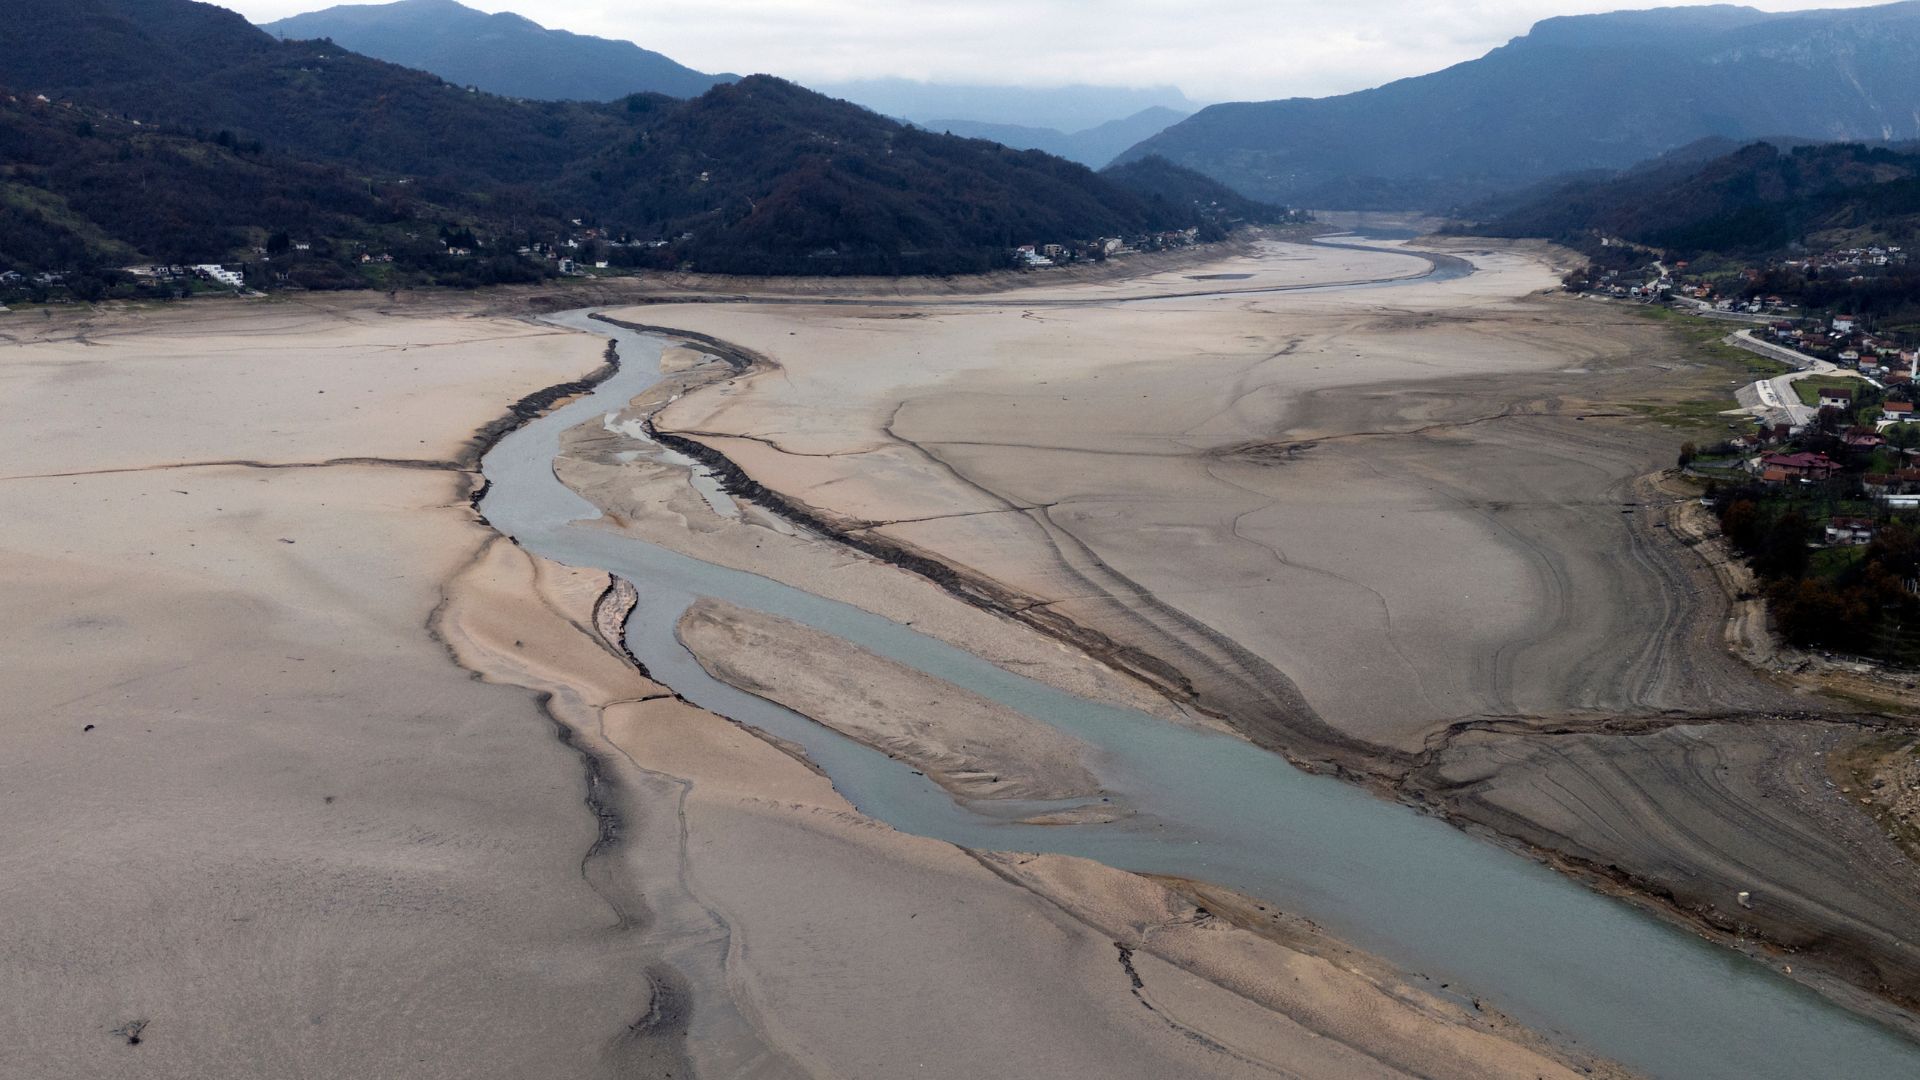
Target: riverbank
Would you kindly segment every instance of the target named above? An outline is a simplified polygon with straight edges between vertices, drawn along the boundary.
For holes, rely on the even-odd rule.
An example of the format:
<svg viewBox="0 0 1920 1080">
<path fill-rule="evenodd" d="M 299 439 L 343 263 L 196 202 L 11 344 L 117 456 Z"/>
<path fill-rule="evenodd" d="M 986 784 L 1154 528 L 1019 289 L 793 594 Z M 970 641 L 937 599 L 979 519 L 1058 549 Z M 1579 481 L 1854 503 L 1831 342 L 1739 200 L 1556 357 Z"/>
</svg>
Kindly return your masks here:
<svg viewBox="0 0 1920 1080">
<path fill-rule="evenodd" d="M 1843 739 L 1862 730 L 1848 710 L 1809 702 L 1756 678 L 1722 648 L 1726 601 L 1688 551 L 1668 541 L 1658 502 L 1634 487 L 1680 440 L 1640 420 L 1724 376 L 1666 350 L 1659 327 L 1530 295 L 1553 284 L 1526 256 L 1472 248 L 1484 271 L 1466 282 L 1339 296 L 1230 297 L 1151 302 L 1136 319 L 1101 295 L 1055 309 L 874 311 L 652 308 L 634 317 L 685 326 L 774 356 L 780 372 L 685 396 L 654 418 L 657 429 L 698 443 L 818 528 L 902 566 L 936 565 L 929 578 L 1055 637 L 1149 681 L 1192 720 L 1226 722 L 1290 756 L 1429 805 L 1754 954 L 1895 1021 L 1847 985 L 1901 998 L 1912 978 L 1912 867 L 1806 766 L 1830 751 L 1821 731 Z M 1673 763 L 1696 742 L 1751 764 L 1728 792 L 1702 800 L 1697 768 Z M 1313 610 L 1310 622 L 1275 621 L 1268 611 Z"/>
</svg>

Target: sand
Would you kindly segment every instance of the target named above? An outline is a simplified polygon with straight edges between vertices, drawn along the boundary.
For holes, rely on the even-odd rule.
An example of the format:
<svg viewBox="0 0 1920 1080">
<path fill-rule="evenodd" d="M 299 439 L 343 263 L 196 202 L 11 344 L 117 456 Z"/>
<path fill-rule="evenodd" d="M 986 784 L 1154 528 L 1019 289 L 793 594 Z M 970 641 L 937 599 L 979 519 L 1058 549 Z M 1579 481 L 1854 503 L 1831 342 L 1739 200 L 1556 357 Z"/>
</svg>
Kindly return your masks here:
<svg viewBox="0 0 1920 1080">
<path fill-rule="evenodd" d="M 712 676 L 803 714 L 861 743 L 908 763 L 961 800 L 1092 800 L 1104 793 L 1088 762 L 1092 748 L 1036 720 L 965 689 L 878 656 L 810 627 L 715 600 L 703 600 L 690 607 L 677 624 L 677 637 Z"/>
<path fill-rule="evenodd" d="M 466 452 L 471 434 L 523 393 L 586 373 L 601 362 L 597 343 L 505 321 L 316 319 L 284 306 L 192 306 L 174 314 L 135 317 L 0 348 L 5 474 L 65 473 L 0 482 L 0 607 L 7 611 L 0 674 L 8 752 L 0 758 L 0 925 L 0 1072 L 23 1077 L 152 1077 L 593 1075 L 630 1059 L 606 1039 L 649 1008 L 648 986 L 632 974 L 646 959 L 579 871 L 596 826 L 582 810 L 582 767 L 526 692 L 485 687 L 456 665 L 427 628 L 447 580 L 490 539 L 466 505 L 470 478 L 458 471 L 377 464 L 276 468 L 362 455 L 451 462 Z M 258 466 L 191 464 L 245 458 Z"/>
<path fill-rule="evenodd" d="M 1920 870 L 1832 788 L 1760 817 L 1737 811 L 1806 766 L 1811 749 L 1768 732 L 1829 723 L 1861 731 L 1857 710 L 1761 677 L 1728 647 L 1728 633 L 1751 626 L 1705 560 L 1669 535 L 1679 495 L 1652 480 L 1688 437 L 1645 418 L 1670 402 L 1730 388 L 1738 374 L 1693 359 L 1659 326 L 1620 310 L 1555 298 L 1553 251 L 1470 242 L 1454 251 L 1478 267 L 1468 279 L 1345 292 L 1286 291 L 1162 298 L 1172 278 L 957 302 L 657 304 L 613 317 L 684 328 L 769 357 L 768 370 L 688 392 L 652 415 L 655 425 L 729 459 L 776 504 L 876 561 L 935 568 L 948 592 L 1132 678 L 1192 717 L 1216 720 L 1304 764 L 1333 769 L 1562 856 L 1562 866 L 1715 932 L 1808 949 L 1795 973 L 1821 967 L 1867 990 L 1910 1002 L 1920 990 L 1912 930 Z M 1333 281 L 1419 269 L 1408 255 L 1269 247 L 1222 261 L 1218 273 L 1242 274 L 1270 259 L 1274 282 Z M 1724 806 L 1710 807 L 1648 734 L 1691 720 L 1724 752 L 1755 763 Z M 1570 768 L 1609 797 L 1545 802 L 1504 794 L 1500 775 L 1455 791 L 1448 770 L 1483 764 L 1462 735 L 1519 746 L 1493 756 L 1516 792 L 1550 787 Z M 837 551 L 803 537 L 766 541 L 780 553 L 749 567 L 798 584 Z M 584 445 L 560 475 L 597 499 L 619 485 L 605 446 Z M 1736 876 L 1778 902 L 1728 921 L 1715 908 Z M 1854 890 L 1826 889 L 1823 877 L 1844 857 L 1869 859 L 1882 875 Z M 1612 765 L 1548 764 L 1571 736 Z M 620 505 L 646 536 L 671 530 L 637 498 Z M 1222 283 L 1198 266 L 1178 274 L 1193 291 Z M 917 625 L 965 647 L 944 614 Z M 690 530 L 707 530 L 699 509 L 683 503 Z"/>
<path fill-rule="evenodd" d="M 322 304 L 223 304 L 0 323 L 0 375 L 11 420 L 0 433 L 0 597 L 8 613 L 0 671 L 9 753 L 0 758 L 0 1039 L 8 1075 L 47 1077 L 685 1076 L 1575 1076 L 1501 1019 L 1425 997 L 1338 943 L 1208 916 L 1170 887 L 1090 864 L 990 855 L 902 835 L 857 815 L 807 763 L 649 682 L 608 639 L 622 596 L 604 576 L 537 561 L 484 526 L 469 505 L 476 437 L 526 395 L 597 369 L 601 342 L 473 311 L 471 300 L 397 305 L 334 299 Z M 1113 674 L 1072 674 L 1078 657 L 1025 629 L 1012 654 L 1051 652 L 1056 679 L 1137 695 Z M 950 623 L 982 636 L 995 617 L 977 612 Z M 919 585 L 880 588 L 886 603 L 907 603 Z M 855 577 L 898 572 L 867 562 Z"/>
</svg>

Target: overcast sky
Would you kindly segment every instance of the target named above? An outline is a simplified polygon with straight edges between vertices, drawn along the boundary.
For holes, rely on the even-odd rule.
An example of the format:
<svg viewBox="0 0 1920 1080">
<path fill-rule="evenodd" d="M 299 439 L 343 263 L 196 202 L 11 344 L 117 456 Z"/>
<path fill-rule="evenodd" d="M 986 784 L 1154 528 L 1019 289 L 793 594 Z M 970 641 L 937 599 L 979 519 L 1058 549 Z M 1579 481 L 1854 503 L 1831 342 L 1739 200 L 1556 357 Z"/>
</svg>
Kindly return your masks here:
<svg viewBox="0 0 1920 1080">
<path fill-rule="evenodd" d="M 1483 54 L 1548 16 L 1663 4 L 1553 0 L 1209 0 L 1201 5 L 1175 0 L 462 0 L 484 11 L 515 11 L 549 27 L 634 41 L 701 70 L 774 73 L 805 82 L 880 76 L 1008 85 L 1055 85 L 1078 82 L 1112 85 L 1177 85 L 1199 102 L 1336 94 L 1434 70 Z M 332 0 L 217 0 L 259 22 L 332 5 Z M 1868 6 L 1851 0 L 1759 0 L 1751 5 L 1768 10 Z"/>
</svg>

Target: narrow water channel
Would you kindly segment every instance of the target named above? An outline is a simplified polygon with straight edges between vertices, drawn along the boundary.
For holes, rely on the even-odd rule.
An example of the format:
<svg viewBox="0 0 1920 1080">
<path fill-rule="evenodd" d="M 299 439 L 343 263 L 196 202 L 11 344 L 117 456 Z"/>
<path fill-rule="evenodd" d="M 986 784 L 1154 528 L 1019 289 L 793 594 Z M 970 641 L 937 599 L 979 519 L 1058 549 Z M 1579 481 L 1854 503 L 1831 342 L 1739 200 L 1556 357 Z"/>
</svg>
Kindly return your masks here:
<svg viewBox="0 0 1920 1080">
<path fill-rule="evenodd" d="M 1311 776 L 1242 740 L 1191 730 L 1035 683 L 892 621 L 754 575 L 702 562 L 589 523 L 600 514 L 553 475 L 560 433 L 580 423 L 600 423 L 657 380 L 662 339 L 614 328 L 577 311 L 548 321 L 615 339 L 623 365 L 596 391 L 503 438 L 482 464 L 490 486 L 481 508 L 496 528 L 548 560 L 612 572 L 637 584 L 642 600 L 627 626 L 628 644 L 654 675 L 697 704 L 800 744 L 860 811 L 902 830 L 980 849 L 1052 852 L 1091 858 L 1129 870 L 1184 876 L 1231 886 L 1313 921 L 1406 970 L 1434 992 L 1479 997 L 1536 1029 L 1660 1078 L 1920 1077 L 1920 1044 L 1840 1008 L 1761 964 L 1705 941 L 1439 821 L 1329 778 Z M 674 623 L 696 597 L 710 597 L 798 621 L 1008 705 L 1099 747 L 1101 780 L 1136 813 L 1112 825 L 1026 826 L 969 811 L 907 767 L 777 706 L 713 680 L 674 639 Z"/>
</svg>

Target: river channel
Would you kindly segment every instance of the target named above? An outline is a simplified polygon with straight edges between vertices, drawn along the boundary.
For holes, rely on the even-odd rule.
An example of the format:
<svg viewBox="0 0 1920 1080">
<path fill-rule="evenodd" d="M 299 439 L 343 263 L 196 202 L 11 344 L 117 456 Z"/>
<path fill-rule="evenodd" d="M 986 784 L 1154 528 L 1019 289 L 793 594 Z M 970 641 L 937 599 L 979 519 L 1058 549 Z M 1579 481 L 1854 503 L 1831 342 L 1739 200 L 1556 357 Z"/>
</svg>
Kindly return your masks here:
<svg viewBox="0 0 1920 1080">
<path fill-rule="evenodd" d="M 547 560 L 614 573 L 635 583 L 642 599 L 627 624 L 628 646 L 657 678 L 699 705 L 799 744 L 861 812 L 904 831 L 977 849 L 1051 852 L 1090 858 L 1123 869 L 1189 877 L 1232 887 L 1304 917 L 1398 966 L 1431 992 L 1483 1000 L 1547 1035 L 1654 1076 L 1680 1078 L 1920 1077 L 1920 1045 L 1832 1003 L 1757 961 L 1706 941 L 1445 823 L 1331 778 L 1309 775 L 1251 744 L 1092 702 L 1023 678 L 900 624 L 756 575 L 708 564 L 593 523 L 599 510 L 556 480 L 553 465 L 562 431 L 583 423 L 600 424 L 657 381 L 662 338 L 619 329 L 574 311 L 547 321 L 615 340 L 622 364 L 598 389 L 502 438 L 482 463 L 489 487 L 480 508 L 496 529 Z M 995 817 L 967 809 L 913 769 L 777 706 L 712 679 L 677 642 L 673 629 L 685 607 L 703 596 L 797 621 L 1005 704 L 1098 747 L 1100 780 L 1134 813 L 1117 823 L 1061 827 L 1014 824 L 1032 805 Z"/>
</svg>

